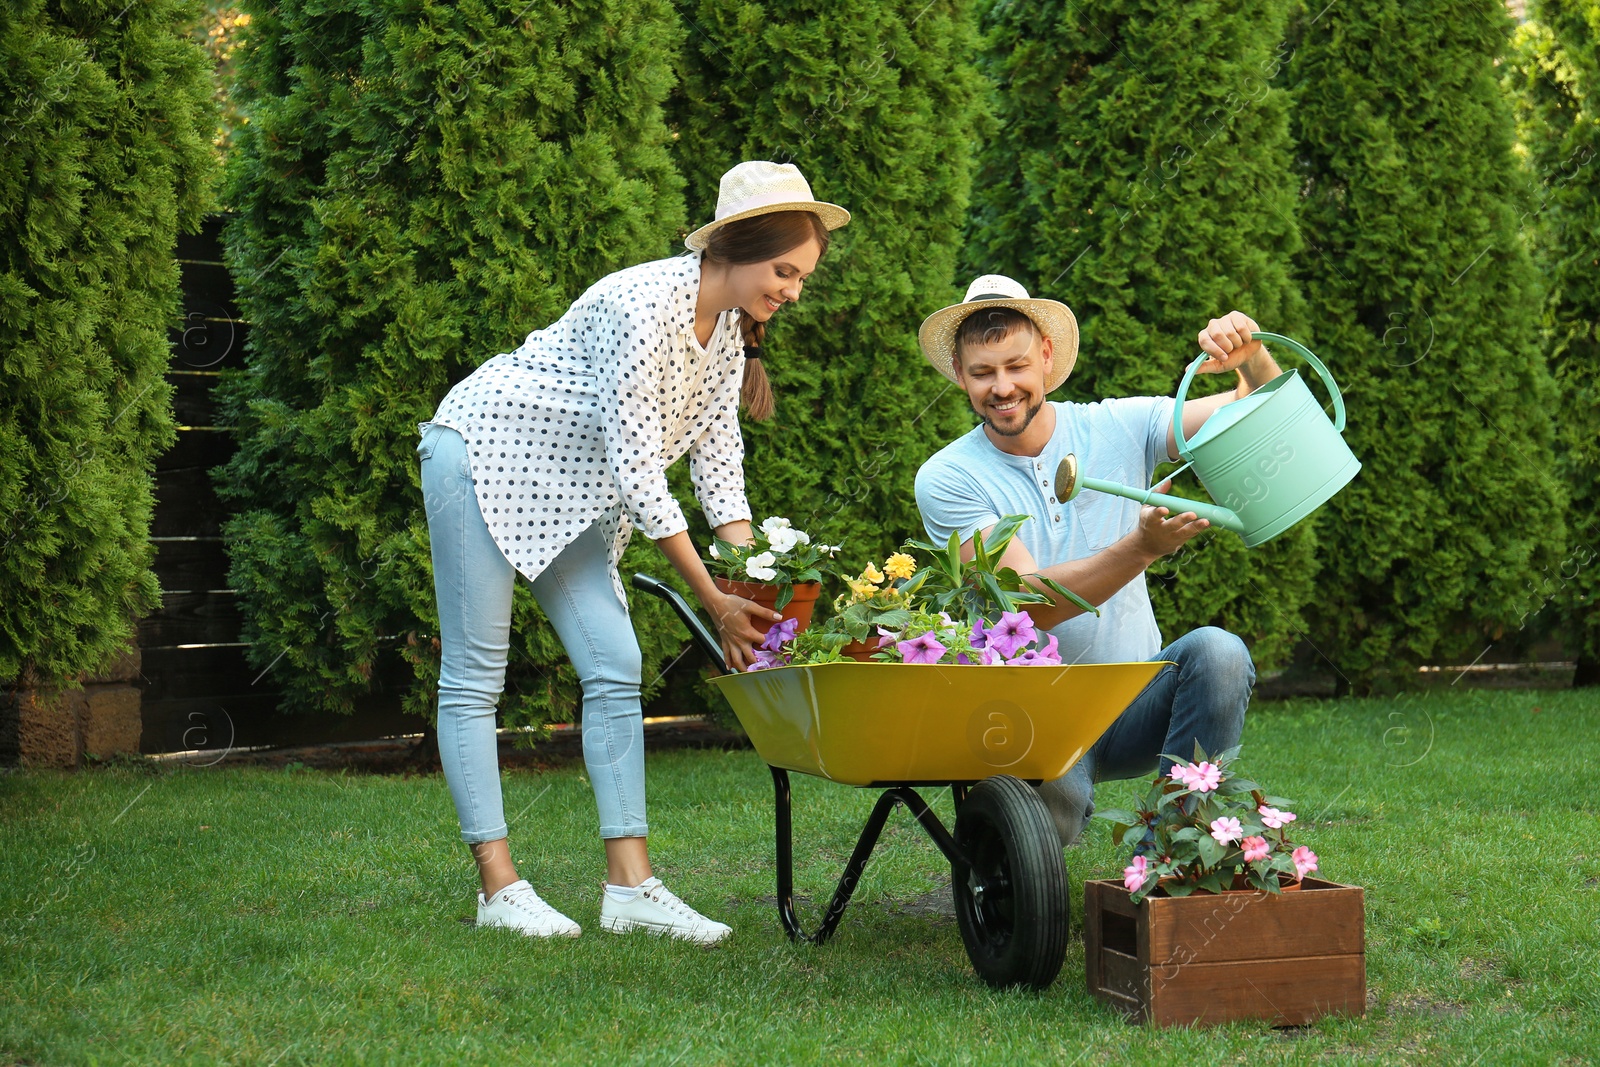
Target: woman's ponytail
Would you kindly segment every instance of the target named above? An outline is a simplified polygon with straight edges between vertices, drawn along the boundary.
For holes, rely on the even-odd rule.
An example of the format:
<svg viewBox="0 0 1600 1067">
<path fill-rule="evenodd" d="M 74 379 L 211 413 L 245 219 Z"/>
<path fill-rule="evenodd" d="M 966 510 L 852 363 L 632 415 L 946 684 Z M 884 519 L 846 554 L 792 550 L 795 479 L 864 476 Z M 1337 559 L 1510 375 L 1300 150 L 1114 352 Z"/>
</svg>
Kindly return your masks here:
<svg viewBox="0 0 1600 1067">
<path fill-rule="evenodd" d="M 745 318 L 742 324 L 743 339 L 747 355 L 744 367 L 741 394 L 741 403 L 750 419 L 757 422 L 769 420 L 774 412 L 775 403 L 769 380 L 762 360 L 758 355 L 765 332 L 765 324 Z"/>
</svg>

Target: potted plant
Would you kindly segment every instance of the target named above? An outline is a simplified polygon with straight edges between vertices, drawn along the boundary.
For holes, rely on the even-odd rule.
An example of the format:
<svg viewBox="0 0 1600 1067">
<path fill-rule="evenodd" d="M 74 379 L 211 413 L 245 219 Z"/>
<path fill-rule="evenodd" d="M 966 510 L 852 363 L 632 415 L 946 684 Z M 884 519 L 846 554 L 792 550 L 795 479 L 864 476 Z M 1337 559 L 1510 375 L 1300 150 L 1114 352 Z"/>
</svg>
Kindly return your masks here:
<svg viewBox="0 0 1600 1067">
<path fill-rule="evenodd" d="M 898 630 L 911 621 L 915 608 L 912 593 L 907 591 L 907 582 L 917 571 L 915 559 L 904 552 L 889 555 L 881 570 L 870 562 L 857 576 L 845 576 L 847 588 L 833 603 L 834 614 L 823 624 L 829 632 L 846 634 L 850 640 L 839 649 L 842 656 L 862 661 L 870 659 L 889 638 L 880 635 L 883 629 Z"/>
<path fill-rule="evenodd" d="M 841 547 L 813 541 L 808 533 L 793 528 L 789 518 L 769 517 L 754 530 L 752 544 L 740 545 L 718 538 L 713 540 L 706 563 L 720 591 L 758 602 L 782 613 L 785 619 L 796 619 L 801 631 L 809 625 L 824 572 Z"/>
<path fill-rule="evenodd" d="M 1232 774 L 1238 747 L 1209 758 L 1197 745 L 1193 761 L 1175 757 L 1169 774 L 1154 779 L 1138 811 L 1104 810 L 1094 815 L 1113 824 L 1113 840 L 1134 850 L 1121 880 L 1090 881 L 1085 888 L 1085 941 L 1089 989 L 1095 996 L 1130 1015 L 1167 1025 L 1264 1017 L 1278 1025 L 1300 1025 L 1332 1012 L 1362 1014 L 1365 1007 L 1363 890 L 1309 877 L 1320 865 L 1314 852 L 1290 839 L 1289 828 L 1297 819 L 1286 800 L 1266 794 L 1256 783 Z"/>
<path fill-rule="evenodd" d="M 1004 613 L 1015 613 L 1028 604 L 1050 603 L 1050 597 L 1027 586 L 1015 569 L 998 566 L 1005 549 L 1029 515 L 1007 515 L 992 529 L 987 543 L 981 531 L 973 533 L 973 559 L 961 559 L 961 543 L 958 532 L 953 532 L 944 547 L 916 539 L 906 541 L 906 546 L 932 554 L 932 562 L 910 578 L 908 592 L 919 594 L 934 613 L 943 612 L 970 622 L 982 618 L 997 619 Z M 1084 610 L 1099 615 L 1099 609 L 1046 576 L 1037 573 L 1029 576 L 1054 592 L 1066 596 Z"/>
</svg>

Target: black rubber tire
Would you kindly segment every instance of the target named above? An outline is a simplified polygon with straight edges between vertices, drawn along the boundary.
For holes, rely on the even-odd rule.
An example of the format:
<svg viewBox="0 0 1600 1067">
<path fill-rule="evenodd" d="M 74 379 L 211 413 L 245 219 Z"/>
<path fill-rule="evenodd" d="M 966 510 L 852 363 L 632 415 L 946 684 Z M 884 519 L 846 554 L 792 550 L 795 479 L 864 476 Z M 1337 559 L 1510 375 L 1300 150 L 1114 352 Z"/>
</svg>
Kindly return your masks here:
<svg viewBox="0 0 1600 1067">
<path fill-rule="evenodd" d="M 954 837 L 972 866 L 953 865 L 953 891 L 958 924 L 971 961 L 978 975 L 989 985 L 1000 988 L 1021 986 L 1041 990 L 1049 986 L 1063 966 L 1070 925 L 1070 893 L 1060 838 L 1046 806 L 1033 788 L 1017 778 L 1001 775 L 975 785 L 957 812 Z"/>
</svg>

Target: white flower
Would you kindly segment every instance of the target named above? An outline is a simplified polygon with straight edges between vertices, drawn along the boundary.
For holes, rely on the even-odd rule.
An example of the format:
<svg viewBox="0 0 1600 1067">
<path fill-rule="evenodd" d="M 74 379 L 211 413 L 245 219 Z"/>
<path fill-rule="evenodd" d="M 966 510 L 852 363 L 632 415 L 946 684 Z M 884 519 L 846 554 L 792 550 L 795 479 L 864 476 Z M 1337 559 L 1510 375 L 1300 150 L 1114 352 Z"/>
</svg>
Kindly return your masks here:
<svg viewBox="0 0 1600 1067">
<path fill-rule="evenodd" d="M 802 533 L 788 528 L 778 528 L 769 532 L 765 531 L 772 549 L 777 554 L 786 554 L 798 544 Z"/>
<path fill-rule="evenodd" d="M 746 563 L 746 570 L 748 576 L 759 581 L 771 581 L 778 575 L 772 565 L 775 561 L 774 555 L 768 551 L 749 558 Z"/>
<path fill-rule="evenodd" d="M 710 545 L 709 553 L 713 559 L 719 559 L 721 558 L 719 550 L 716 543 L 714 542 Z"/>
<path fill-rule="evenodd" d="M 794 530 L 794 536 L 799 544 L 804 545 L 809 544 L 811 539 L 807 533 L 799 530 Z"/>
<path fill-rule="evenodd" d="M 775 530 L 787 530 L 791 528 L 791 523 L 789 519 L 780 517 L 769 517 L 761 523 L 759 528 L 768 540 L 772 540 Z"/>
</svg>

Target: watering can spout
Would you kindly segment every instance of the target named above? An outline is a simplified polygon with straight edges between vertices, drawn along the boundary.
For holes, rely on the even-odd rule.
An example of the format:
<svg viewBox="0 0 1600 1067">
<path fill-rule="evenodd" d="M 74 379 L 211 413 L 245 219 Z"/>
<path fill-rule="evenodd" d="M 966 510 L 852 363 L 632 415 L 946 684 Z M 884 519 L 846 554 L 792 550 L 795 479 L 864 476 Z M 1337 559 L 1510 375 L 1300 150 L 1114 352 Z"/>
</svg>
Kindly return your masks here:
<svg viewBox="0 0 1600 1067">
<path fill-rule="evenodd" d="M 1055 476 L 1055 494 L 1058 502 L 1065 503 L 1073 499 L 1085 488 L 1130 499 L 1143 505 L 1166 507 L 1173 515 L 1191 512 L 1217 526 L 1241 534 L 1245 531 L 1244 523 L 1236 512 L 1220 505 L 1173 496 L 1097 478 L 1080 476 L 1078 462 L 1075 455 L 1069 453 L 1058 465 Z"/>
</svg>

